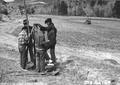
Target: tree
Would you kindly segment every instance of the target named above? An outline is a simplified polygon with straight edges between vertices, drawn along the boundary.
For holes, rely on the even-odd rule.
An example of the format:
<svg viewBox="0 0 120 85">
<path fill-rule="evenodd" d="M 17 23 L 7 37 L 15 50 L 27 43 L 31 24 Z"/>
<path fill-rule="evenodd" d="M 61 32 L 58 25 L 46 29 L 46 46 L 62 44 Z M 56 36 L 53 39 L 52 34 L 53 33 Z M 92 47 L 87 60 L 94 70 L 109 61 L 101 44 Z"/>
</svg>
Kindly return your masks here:
<svg viewBox="0 0 120 85">
<path fill-rule="evenodd" d="M 65 1 L 61 1 L 59 9 L 59 14 L 62 15 L 67 15 L 68 14 L 67 9 L 68 6 L 67 5 Z"/>
<path fill-rule="evenodd" d="M 8 12 L 7 7 L 4 1 L 1 3 L 0 4 L 0 13 L 3 14 L 8 15 Z"/>
<path fill-rule="evenodd" d="M 54 0 L 53 3 L 52 15 L 53 14 L 57 14 L 58 16 L 59 12 L 58 14 L 60 7 L 60 0 Z"/>
<path fill-rule="evenodd" d="M 120 18 L 120 10 L 119 12 L 120 8 L 120 1 L 116 1 L 113 9 L 113 16 Z"/>
</svg>

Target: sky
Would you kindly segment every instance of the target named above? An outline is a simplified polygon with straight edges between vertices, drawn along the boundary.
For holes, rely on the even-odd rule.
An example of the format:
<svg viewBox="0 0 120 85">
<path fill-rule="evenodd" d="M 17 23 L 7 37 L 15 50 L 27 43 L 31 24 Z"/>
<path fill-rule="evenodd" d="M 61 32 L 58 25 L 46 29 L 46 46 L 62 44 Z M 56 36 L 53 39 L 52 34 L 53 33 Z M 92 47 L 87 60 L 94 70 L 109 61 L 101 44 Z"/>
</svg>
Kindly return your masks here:
<svg viewBox="0 0 120 85">
<path fill-rule="evenodd" d="M 13 0 L 3 0 L 6 2 L 11 2 L 15 0 Z"/>
</svg>

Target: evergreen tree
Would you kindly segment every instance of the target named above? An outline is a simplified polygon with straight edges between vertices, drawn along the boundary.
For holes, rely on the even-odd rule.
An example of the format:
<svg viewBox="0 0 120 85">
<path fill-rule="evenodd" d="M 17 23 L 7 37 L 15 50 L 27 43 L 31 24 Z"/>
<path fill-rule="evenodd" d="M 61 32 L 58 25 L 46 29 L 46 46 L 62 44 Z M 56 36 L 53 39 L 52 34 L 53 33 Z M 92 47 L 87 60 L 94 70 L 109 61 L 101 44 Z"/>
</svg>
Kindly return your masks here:
<svg viewBox="0 0 120 85">
<path fill-rule="evenodd" d="M 120 1 L 116 1 L 114 6 L 113 11 L 113 13 L 114 11 L 113 16 L 120 18 Z"/>
<path fill-rule="evenodd" d="M 67 3 L 66 5 L 65 1 L 61 1 L 61 3 L 59 9 L 59 14 L 62 15 L 67 15 L 68 11 L 67 13 Z"/>
</svg>

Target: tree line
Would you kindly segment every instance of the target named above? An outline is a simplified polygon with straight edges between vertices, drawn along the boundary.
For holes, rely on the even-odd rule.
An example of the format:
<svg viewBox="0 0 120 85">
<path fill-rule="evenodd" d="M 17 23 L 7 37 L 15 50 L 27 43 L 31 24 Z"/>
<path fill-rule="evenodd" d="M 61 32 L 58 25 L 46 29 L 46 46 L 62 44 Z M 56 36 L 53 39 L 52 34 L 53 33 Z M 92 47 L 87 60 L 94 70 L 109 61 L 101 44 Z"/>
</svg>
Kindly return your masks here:
<svg viewBox="0 0 120 85">
<path fill-rule="evenodd" d="M 119 12 L 120 6 L 120 1 L 118 0 L 51 0 L 53 1 L 49 0 L 44 0 L 49 4 L 43 5 L 27 5 L 27 10 L 28 14 L 49 14 L 58 15 L 75 16 L 86 16 L 103 17 L 116 17 L 120 18 L 120 10 Z M 3 2 L 0 2 L 0 14 L 3 14 L 8 15 L 15 11 L 11 11 L 11 13 L 9 9 L 10 7 L 7 7 L 8 4 L 6 3 L 2 0 L 1 1 Z M 11 7 L 12 8 L 11 9 L 15 10 L 15 9 L 19 10 L 19 14 L 22 15 L 24 14 L 24 8 L 23 4 L 20 4 L 16 6 L 18 7 Z M 17 0 L 18 2 L 18 3 L 22 0 Z"/>
<path fill-rule="evenodd" d="M 60 15 L 64 15 L 77 16 L 89 16 L 104 17 L 120 17 L 120 10 L 119 12 L 120 6 L 120 1 L 118 0 L 56 0 L 58 1 L 54 2 L 53 6 L 53 10 L 58 10 L 54 12 L 58 12 L 56 14 Z"/>
</svg>

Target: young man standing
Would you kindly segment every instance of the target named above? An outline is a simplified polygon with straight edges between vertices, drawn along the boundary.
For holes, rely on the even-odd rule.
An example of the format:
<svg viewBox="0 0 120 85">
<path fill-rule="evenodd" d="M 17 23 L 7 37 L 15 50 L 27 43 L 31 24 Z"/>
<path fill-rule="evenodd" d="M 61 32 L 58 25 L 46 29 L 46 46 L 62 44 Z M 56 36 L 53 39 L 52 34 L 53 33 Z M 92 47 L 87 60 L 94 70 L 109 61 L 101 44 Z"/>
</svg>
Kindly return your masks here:
<svg viewBox="0 0 120 85">
<path fill-rule="evenodd" d="M 45 36 L 43 31 L 39 30 L 40 29 L 35 23 L 34 25 L 34 29 L 33 38 L 35 42 L 34 45 L 35 43 L 36 57 L 36 70 L 37 72 L 41 72 L 41 74 L 44 74 L 45 72 L 45 65 L 46 67 L 45 62 L 47 60 L 49 60 L 49 57 L 46 51 L 45 43 L 46 44 L 50 41 L 45 41 Z"/>
<path fill-rule="evenodd" d="M 25 69 L 26 69 L 26 67 L 28 60 L 28 51 L 29 49 L 30 57 L 32 62 L 35 63 L 35 59 L 32 57 L 34 57 L 33 52 L 33 47 L 32 36 L 29 36 L 30 31 L 31 33 L 32 27 L 33 26 L 29 26 L 29 21 L 25 19 L 24 21 L 23 19 L 23 23 L 24 27 L 22 29 L 21 33 L 19 35 L 18 40 L 19 44 L 18 42 L 19 45 L 18 46 L 20 54 L 20 63 L 22 68 Z"/>
<path fill-rule="evenodd" d="M 56 62 L 55 48 L 56 42 L 57 30 L 54 25 L 51 18 L 48 18 L 45 20 L 45 24 L 47 24 L 47 27 L 42 27 L 44 26 L 39 25 L 41 29 L 41 30 L 46 31 L 47 31 L 47 35 L 49 42 L 46 47 L 48 48 L 46 49 L 50 49 L 50 53 L 52 62 L 54 65 Z"/>
</svg>

